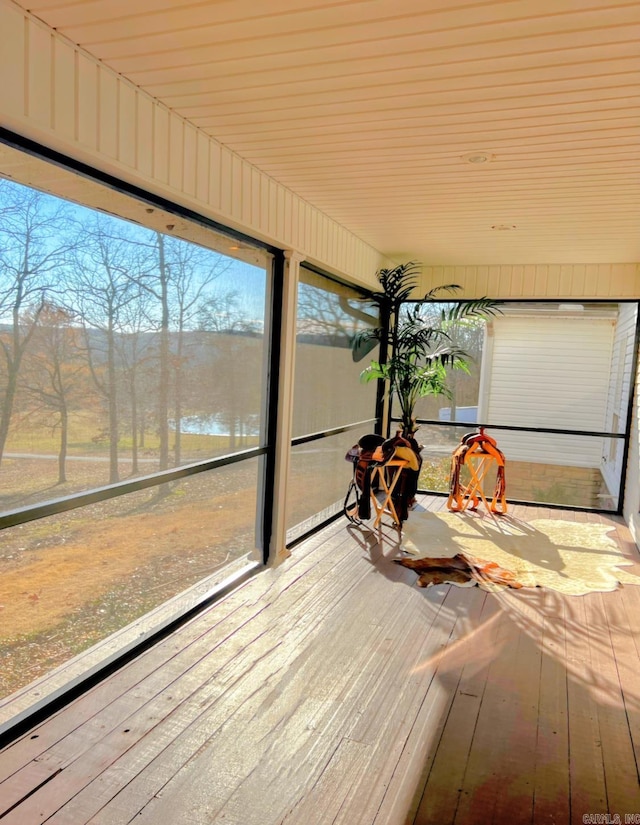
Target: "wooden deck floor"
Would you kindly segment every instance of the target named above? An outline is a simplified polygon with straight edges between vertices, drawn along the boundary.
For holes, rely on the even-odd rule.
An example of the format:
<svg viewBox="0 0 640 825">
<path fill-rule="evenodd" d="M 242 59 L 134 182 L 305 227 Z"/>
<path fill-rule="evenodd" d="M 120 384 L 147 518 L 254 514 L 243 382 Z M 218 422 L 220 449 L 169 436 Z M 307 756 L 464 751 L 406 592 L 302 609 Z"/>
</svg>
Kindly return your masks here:
<svg viewBox="0 0 640 825">
<path fill-rule="evenodd" d="M 215 822 L 230 825 L 422 825 L 454 823 L 583 823 L 583 815 L 640 815 L 640 790 L 637 764 L 640 751 L 640 588 L 629 586 L 610 593 L 567 598 L 543 589 L 489 594 L 478 588 L 416 587 L 414 573 L 391 563 L 395 548 L 339 521 L 296 549 L 288 562 L 251 580 L 0 753 L 0 805 L 2 825 L 126 825 L 202 825 Z M 629 556 L 638 557 L 621 519 L 514 507 L 514 516 L 597 520 L 610 524 Z M 430 509 L 442 508 L 443 498 L 424 501 Z"/>
</svg>

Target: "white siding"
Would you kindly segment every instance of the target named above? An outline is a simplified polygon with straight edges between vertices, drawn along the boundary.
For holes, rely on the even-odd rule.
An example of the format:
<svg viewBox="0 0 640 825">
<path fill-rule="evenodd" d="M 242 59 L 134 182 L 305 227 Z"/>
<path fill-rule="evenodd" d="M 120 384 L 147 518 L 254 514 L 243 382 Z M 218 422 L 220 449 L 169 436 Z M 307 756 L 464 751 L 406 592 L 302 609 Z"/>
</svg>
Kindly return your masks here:
<svg viewBox="0 0 640 825">
<path fill-rule="evenodd" d="M 611 319 L 553 317 L 499 317 L 494 320 L 487 361 L 482 367 L 486 372 L 479 419 L 488 423 L 532 427 L 603 431 L 606 425 L 606 413 L 614 327 Z M 565 436 L 545 437 L 535 434 L 494 431 L 501 449 L 513 460 L 584 467 L 600 467 L 603 445 L 602 439 Z"/>
<path fill-rule="evenodd" d="M 618 320 L 615 330 L 609 386 L 607 401 L 605 427 L 608 431 L 623 433 L 626 427 L 634 349 L 636 320 L 636 304 L 623 304 L 620 308 Z M 605 444 L 602 460 L 602 474 L 609 490 L 614 496 L 618 492 L 623 455 L 624 442 L 619 439 Z"/>
<path fill-rule="evenodd" d="M 636 543 L 640 548 L 640 419 L 640 408 L 638 404 L 638 396 L 640 392 L 640 364 L 636 371 L 634 393 L 633 414 L 630 437 L 630 451 L 625 481 L 626 487 L 624 507 L 624 515 Z"/>
</svg>

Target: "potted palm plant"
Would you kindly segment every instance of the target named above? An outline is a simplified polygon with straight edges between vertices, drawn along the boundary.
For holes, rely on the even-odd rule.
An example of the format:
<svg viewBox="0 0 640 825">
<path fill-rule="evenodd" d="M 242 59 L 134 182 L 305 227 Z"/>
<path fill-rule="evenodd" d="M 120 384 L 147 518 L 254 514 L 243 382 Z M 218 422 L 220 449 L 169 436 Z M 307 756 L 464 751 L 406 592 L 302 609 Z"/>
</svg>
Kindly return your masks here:
<svg viewBox="0 0 640 825">
<path fill-rule="evenodd" d="M 358 359 L 377 342 L 380 346 L 378 360 L 373 360 L 361 373 L 362 381 L 381 380 L 386 397 L 396 397 L 400 407 L 403 437 L 413 439 L 417 428 L 415 410 L 418 399 L 428 395 L 450 395 L 447 379 L 447 369 L 468 370 L 468 353 L 454 343 L 451 334 L 454 325 L 470 318 L 485 317 L 499 312 L 499 301 L 487 298 L 448 303 L 436 312 L 425 312 L 428 306 L 435 311 L 435 303 L 442 300 L 442 296 L 456 293 L 461 287 L 455 284 L 442 285 L 431 290 L 415 303 L 407 303 L 417 287 L 420 263 L 411 261 L 389 269 L 382 269 L 376 274 L 382 289 L 368 298 L 379 310 L 380 326 L 360 332 L 353 341 L 354 358 Z"/>
</svg>

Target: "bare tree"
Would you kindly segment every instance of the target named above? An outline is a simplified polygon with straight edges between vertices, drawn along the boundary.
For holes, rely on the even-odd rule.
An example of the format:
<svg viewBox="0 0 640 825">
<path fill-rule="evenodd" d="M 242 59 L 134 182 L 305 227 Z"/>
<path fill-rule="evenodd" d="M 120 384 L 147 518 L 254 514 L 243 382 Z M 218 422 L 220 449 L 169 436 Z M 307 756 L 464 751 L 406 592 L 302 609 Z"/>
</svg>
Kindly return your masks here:
<svg viewBox="0 0 640 825">
<path fill-rule="evenodd" d="M 198 315 L 200 330 L 216 334 L 209 340 L 213 346 L 214 358 L 211 366 L 218 394 L 219 414 L 229 428 L 229 449 L 236 449 L 238 436 L 242 442 L 251 428 L 252 420 L 258 417 L 261 392 L 261 350 L 258 339 L 260 330 L 257 322 L 249 318 L 242 308 L 238 294 L 232 291 L 211 296 L 200 308 Z"/>
<path fill-rule="evenodd" d="M 350 295 L 348 289 L 336 285 L 336 291 L 334 292 L 315 284 L 315 275 L 312 282 L 301 281 L 298 293 L 297 324 L 297 333 L 300 340 L 310 340 L 316 343 L 323 343 L 333 346 L 351 348 L 354 336 L 359 330 L 371 327 L 378 323 L 377 315 L 362 308 L 362 299 L 355 295 Z"/>
<path fill-rule="evenodd" d="M 139 299 L 128 304 L 123 309 L 122 321 L 125 331 L 120 333 L 115 340 L 118 360 L 122 370 L 124 383 L 126 390 L 124 394 L 128 403 L 132 466 L 130 475 L 136 475 L 139 471 L 139 447 L 144 447 L 145 413 L 145 402 L 140 399 L 144 392 L 143 385 L 149 389 L 152 382 L 149 381 L 148 367 L 153 361 L 153 351 L 149 329 L 148 296 L 141 291 Z"/>
<path fill-rule="evenodd" d="M 157 287 L 152 292 L 159 301 L 161 310 L 160 323 L 159 387 L 158 410 L 158 427 L 160 444 L 159 449 L 159 466 L 161 470 L 169 468 L 169 391 L 170 371 L 169 356 L 170 352 L 169 335 L 170 314 L 169 307 L 169 270 L 166 260 L 165 254 L 164 235 L 156 233 L 158 254 Z M 145 288 L 150 289 L 147 282 Z"/>
<path fill-rule="evenodd" d="M 174 373 L 174 453 L 176 466 L 181 462 L 181 440 L 184 393 L 183 383 L 184 372 L 188 362 L 186 350 L 186 333 L 197 321 L 201 307 L 205 302 L 213 284 L 229 269 L 230 260 L 217 253 L 172 239 L 169 246 L 170 264 L 170 283 L 172 294 L 171 307 L 173 325 L 175 329 L 175 352 L 172 362 Z"/>
<path fill-rule="evenodd" d="M 109 452 L 109 483 L 119 481 L 118 458 L 119 424 L 119 373 L 121 365 L 117 356 L 117 340 L 119 335 L 127 331 L 128 309 L 140 300 L 139 273 L 144 270 L 146 262 L 135 239 L 123 223 L 100 215 L 96 215 L 84 225 L 83 244 L 76 251 L 70 287 L 70 298 L 84 325 L 88 364 L 95 386 L 105 402 L 108 414 Z"/>
<path fill-rule="evenodd" d="M 58 483 L 66 482 L 66 462 L 69 433 L 69 416 L 73 409 L 81 406 L 87 409 L 88 381 L 86 360 L 83 356 L 79 329 L 73 326 L 73 317 L 69 312 L 48 302 L 39 313 L 39 323 L 35 329 L 23 364 L 21 383 L 37 405 L 31 413 L 46 412 L 48 420 L 54 413 L 54 425 L 60 432 L 58 459 Z"/>
<path fill-rule="evenodd" d="M 5 180 L 0 180 L 0 323 L 5 324 L 0 333 L 0 356 L 3 362 L 2 391 L 0 406 L 0 463 L 3 456 L 9 431 L 21 364 L 48 299 L 58 291 L 73 240 L 64 230 L 66 206 L 38 192 Z"/>
<path fill-rule="evenodd" d="M 151 309 L 149 317 L 159 331 L 159 343 L 158 408 L 157 417 L 160 442 L 160 469 L 166 469 L 169 463 L 170 397 L 173 397 L 174 455 L 175 465 L 181 462 L 181 442 L 183 394 L 183 374 L 186 362 L 185 345 L 185 331 L 192 326 L 213 283 L 229 268 L 230 261 L 219 254 L 185 242 L 179 239 L 155 233 L 154 250 L 156 265 L 140 282 L 140 287 L 156 300 L 156 307 Z"/>
</svg>

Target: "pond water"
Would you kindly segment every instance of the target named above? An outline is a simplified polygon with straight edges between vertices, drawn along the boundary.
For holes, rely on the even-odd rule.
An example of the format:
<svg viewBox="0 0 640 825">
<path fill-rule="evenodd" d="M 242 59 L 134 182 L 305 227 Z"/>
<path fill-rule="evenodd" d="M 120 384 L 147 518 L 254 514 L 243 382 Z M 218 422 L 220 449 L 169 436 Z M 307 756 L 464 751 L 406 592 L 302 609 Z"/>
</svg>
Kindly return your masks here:
<svg viewBox="0 0 640 825">
<path fill-rule="evenodd" d="M 223 436 L 230 436 L 228 417 L 218 414 L 210 414 L 208 415 L 186 416 L 181 419 L 181 432 L 188 434 Z M 242 420 L 235 419 L 236 435 L 241 431 L 243 435 L 259 435 L 258 415 L 251 415 Z M 171 420 L 170 427 L 175 430 L 175 422 Z"/>
</svg>

